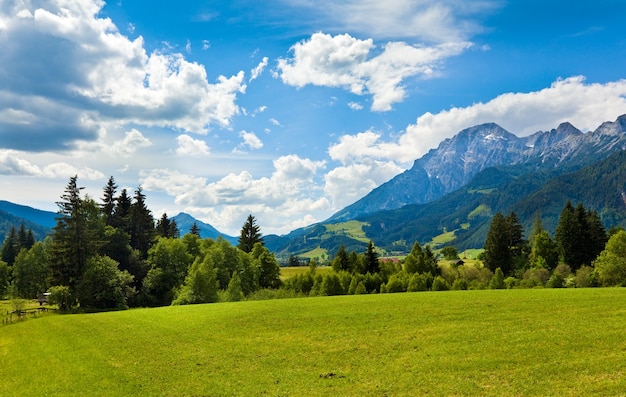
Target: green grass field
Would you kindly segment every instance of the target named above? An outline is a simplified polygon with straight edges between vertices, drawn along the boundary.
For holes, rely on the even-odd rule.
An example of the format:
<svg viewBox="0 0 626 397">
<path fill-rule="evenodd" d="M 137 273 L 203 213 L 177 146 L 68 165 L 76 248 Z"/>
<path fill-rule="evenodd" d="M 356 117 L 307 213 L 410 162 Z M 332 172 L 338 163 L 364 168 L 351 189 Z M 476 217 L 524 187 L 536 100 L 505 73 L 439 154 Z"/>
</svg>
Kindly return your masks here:
<svg viewBox="0 0 626 397">
<path fill-rule="evenodd" d="M 310 298 L 184 306 L 79 315 L 49 316 L 0 327 L 0 396 L 64 395 L 121 396 L 368 396 L 481 395 L 504 396 L 623 395 L 626 387 L 626 289 L 538 289 L 435 292 Z"/>
</svg>

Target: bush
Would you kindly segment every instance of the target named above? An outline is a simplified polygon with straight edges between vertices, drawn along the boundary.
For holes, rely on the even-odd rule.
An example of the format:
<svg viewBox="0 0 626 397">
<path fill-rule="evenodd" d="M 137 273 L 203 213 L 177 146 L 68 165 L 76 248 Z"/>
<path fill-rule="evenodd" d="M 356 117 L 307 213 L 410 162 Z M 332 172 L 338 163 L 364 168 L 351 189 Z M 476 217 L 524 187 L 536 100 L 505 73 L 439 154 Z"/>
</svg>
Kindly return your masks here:
<svg viewBox="0 0 626 397">
<path fill-rule="evenodd" d="M 428 289 L 428 276 L 422 274 L 414 273 L 411 277 L 408 284 L 407 289 L 408 292 L 412 292 L 427 291 Z"/>
<path fill-rule="evenodd" d="M 468 288 L 468 281 L 462 278 L 458 278 L 456 279 L 455 279 L 451 289 L 454 290 L 467 290 Z"/>
<path fill-rule="evenodd" d="M 501 269 L 502 268 L 497 268 L 494 274 L 489 283 L 490 290 L 491 289 L 505 289 L 506 285 L 504 281 L 504 275 Z"/>
<path fill-rule="evenodd" d="M 386 292 L 389 293 L 405 292 L 406 290 L 406 286 L 402 278 L 399 274 L 395 274 L 390 277 L 390 278 L 387 284 L 386 285 Z"/>
<path fill-rule="evenodd" d="M 565 285 L 565 280 L 562 275 L 559 274 L 555 272 L 550 278 L 546 284 L 547 289 L 548 288 L 563 288 Z"/>
<path fill-rule="evenodd" d="M 52 286 L 48 291 L 50 294 L 48 298 L 48 303 L 58 305 L 60 312 L 68 312 L 75 307 L 77 303 L 75 298 L 72 294 L 68 286 Z"/>
<path fill-rule="evenodd" d="M 593 287 L 595 284 L 594 273 L 594 269 L 589 266 L 582 266 L 577 270 L 574 278 L 575 282 L 575 286 L 578 288 L 584 288 Z"/>
<path fill-rule="evenodd" d="M 450 286 L 446 280 L 441 276 L 436 276 L 433 281 L 432 286 L 432 291 L 446 291 L 450 289 Z"/>
</svg>

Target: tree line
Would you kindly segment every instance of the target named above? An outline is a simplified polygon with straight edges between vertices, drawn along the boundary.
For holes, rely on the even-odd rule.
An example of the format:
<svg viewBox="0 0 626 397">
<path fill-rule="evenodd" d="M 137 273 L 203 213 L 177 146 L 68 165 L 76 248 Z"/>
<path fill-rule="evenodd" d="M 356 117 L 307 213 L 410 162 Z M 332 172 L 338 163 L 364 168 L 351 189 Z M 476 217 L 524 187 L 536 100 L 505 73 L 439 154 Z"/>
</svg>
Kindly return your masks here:
<svg viewBox="0 0 626 397">
<path fill-rule="evenodd" d="M 78 179 L 75 175 L 70 180 L 57 204 L 59 208 L 57 222 L 51 234 L 43 241 L 35 242 L 27 231 L 10 232 L 3 245 L 0 266 L 0 294 L 32 299 L 44 291 L 50 292 L 50 300 L 58 304 L 62 310 L 124 309 L 129 307 L 212 302 L 219 300 L 237 300 L 259 289 L 280 287 L 280 269 L 274 256 L 263 244 L 260 228 L 251 214 L 245 222 L 237 248 L 221 237 L 216 240 L 201 238 L 196 224 L 181 238 L 177 223 L 165 214 L 156 221 L 146 204 L 146 196 L 139 186 L 131 197 L 125 188 L 119 193 L 113 176 L 107 181 L 100 204 L 87 195 L 80 195 L 83 188 L 78 186 Z"/>
<path fill-rule="evenodd" d="M 242 227 L 237 247 L 222 238 L 202 239 L 196 224 L 182 236 L 175 221 L 164 215 L 156 221 L 148 208 L 141 186 L 130 197 L 125 188 L 118 194 L 113 176 L 107 182 L 100 204 L 88 196 L 82 196 L 75 177 L 71 177 L 59 203 L 59 217 L 52 233 L 44 241 L 36 242 L 24 227 L 10 232 L 2 246 L 0 266 L 0 293 L 27 298 L 47 290 L 63 310 L 93 310 L 283 297 L 462 289 L 613 286 L 626 284 L 626 231 L 619 229 L 606 231 L 597 212 L 567 201 L 560 215 L 555 235 L 551 236 L 542 226 L 541 218 L 537 217 L 528 240 L 515 213 L 493 215 L 479 263 L 461 261 L 454 247 L 446 247 L 438 253 L 416 241 L 407 257 L 394 260 L 381 259 L 371 240 L 364 252 L 349 251 L 342 244 L 329 263 L 331 271 L 318 271 L 318 262 L 311 260 L 308 270 L 284 281 L 280 280 L 280 268 L 274 255 L 263 244 L 263 237 L 254 217 L 249 215 Z M 439 261 L 440 254 L 449 261 Z"/>
</svg>

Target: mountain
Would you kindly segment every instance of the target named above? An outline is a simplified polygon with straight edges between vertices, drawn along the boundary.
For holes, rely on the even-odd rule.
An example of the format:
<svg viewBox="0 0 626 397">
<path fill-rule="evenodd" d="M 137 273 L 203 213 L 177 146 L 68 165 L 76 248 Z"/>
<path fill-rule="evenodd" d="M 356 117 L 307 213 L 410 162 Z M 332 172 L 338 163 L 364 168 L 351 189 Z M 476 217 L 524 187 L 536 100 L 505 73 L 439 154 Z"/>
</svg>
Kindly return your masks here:
<svg viewBox="0 0 626 397">
<path fill-rule="evenodd" d="M 559 168 L 566 170 L 574 170 L 606 157 L 610 154 L 626 148 L 626 115 L 622 115 L 614 122 L 605 122 L 592 132 L 583 133 L 569 123 L 563 123 L 556 128 L 549 131 L 538 132 L 530 136 L 520 138 L 494 123 L 483 124 L 462 130 L 452 138 L 445 139 L 440 145 L 415 161 L 412 168 L 383 184 L 358 201 L 334 214 L 328 221 L 344 221 L 381 210 L 396 209 L 408 204 L 418 204 L 431 202 L 463 186 L 484 169 L 496 166 L 525 165 L 536 170 L 548 170 Z"/>
<path fill-rule="evenodd" d="M 238 242 L 236 237 L 229 236 L 221 232 L 216 229 L 211 225 L 200 221 L 192 217 L 191 215 L 182 212 L 170 219 L 175 221 L 182 235 L 187 234 L 195 222 L 200 231 L 200 236 L 203 238 L 207 238 L 216 239 L 221 236 L 232 244 L 237 244 Z"/>
<path fill-rule="evenodd" d="M 52 212 L 35 209 L 30 207 L 16 204 L 6 201 L 0 200 L 0 242 L 4 241 L 6 235 L 13 226 L 17 230 L 23 223 L 26 229 L 31 229 L 34 235 L 37 240 L 43 240 L 51 231 L 56 224 L 55 218 L 57 214 Z"/>
<path fill-rule="evenodd" d="M 320 247 L 331 258 L 342 243 L 350 251 L 363 252 L 368 241 L 372 240 L 376 246 L 390 254 L 402 255 L 409 251 L 415 241 L 440 248 L 446 245 L 454 245 L 459 250 L 482 247 L 493 215 L 498 212 L 508 215 L 511 211 L 515 212 L 528 235 L 535 217 L 540 214 L 545 229 L 553 234 L 563 207 L 568 199 L 576 205 L 581 202 L 586 208 L 597 211 L 606 227 L 617 226 L 626 226 L 626 151 L 619 151 L 604 159 L 576 170 L 560 168 L 540 171 L 529 165 L 500 166 L 487 168 L 479 173 L 466 185 L 436 200 L 423 204 L 410 204 L 397 209 L 380 211 L 359 216 L 349 221 L 326 222 L 309 226 L 289 235 L 274 250 L 283 256 L 290 254 L 309 256 L 312 251 L 319 255 Z"/>
<path fill-rule="evenodd" d="M 26 206 L 12 203 L 4 200 L 0 200 L 0 210 L 19 218 L 22 218 L 31 222 L 50 229 L 56 225 L 56 217 L 58 217 L 58 213 L 41 210 Z"/>
</svg>

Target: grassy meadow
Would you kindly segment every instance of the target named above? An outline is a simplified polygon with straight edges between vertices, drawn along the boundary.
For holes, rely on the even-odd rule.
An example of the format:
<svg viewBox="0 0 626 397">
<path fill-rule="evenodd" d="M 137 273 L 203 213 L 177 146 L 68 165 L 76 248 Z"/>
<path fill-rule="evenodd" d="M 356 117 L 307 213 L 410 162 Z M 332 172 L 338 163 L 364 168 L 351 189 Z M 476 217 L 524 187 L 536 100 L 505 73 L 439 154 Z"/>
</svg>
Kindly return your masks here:
<svg viewBox="0 0 626 397">
<path fill-rule="evenodd" d="M 623 395 L 626 387 L 626 289 L 536 289 L 433 292 L 326 297 L 182 306 L 92 314 L 47 316 L 0 327 L 0 396 L 66 395 L 224 396 L 322 396 L 517 395 Z"/>
</svg>

